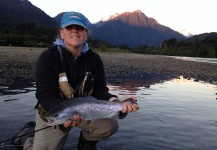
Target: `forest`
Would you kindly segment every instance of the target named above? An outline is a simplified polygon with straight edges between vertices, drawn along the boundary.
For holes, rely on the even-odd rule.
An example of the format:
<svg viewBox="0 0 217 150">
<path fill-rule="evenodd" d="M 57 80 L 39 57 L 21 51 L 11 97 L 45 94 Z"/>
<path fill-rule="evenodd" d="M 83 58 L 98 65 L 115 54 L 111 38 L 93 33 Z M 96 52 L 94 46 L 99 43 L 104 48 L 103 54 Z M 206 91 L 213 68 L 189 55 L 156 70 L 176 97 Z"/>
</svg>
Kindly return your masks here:
<svg viewBox="0 0 217 150">
<path fill-rule="evenodd" d="M 92 39 L 91 36 L 88 40 L 89 45 L 92 49 L 96 49 L 100 51 L 120 52 L 129 52 L 145 54 L 167 55 L 172 56 L 181 56 L 198 57 L 217 58 L 217 33 L 203 33 L 205 34 L 196 35 L 185 40 L 178 40 L 174 38 L 163 41 L 159 46 L 155 46 L 141 45 L 136 47 L 130 48 L 126 45 L 112 45 L 106 42 L 99 39 Z M 12 25 L 5 28 L 0 28 L 0 46 L 12 46 L 33 47 L 46 47 L 53 43 L 58 34 L 58 28 L 53 27 L 49 27 L 38 24 L 34 22 L 20 22 L 16 25 Z"/>
<path fill-rule="evenodd" d="M 131 50 L 132 52 L 146 54 L 168 55 L 171 56 L 180 56 L 197 57 L 212 58 L 216 58 L 217 56 L 217 33 L 205 33 L 207 34 L 196 35 L 184 41 L 183 40 L 179 41 L 178 40 L 174 38 L 167 40 L 163 41 L 161 45 L 158 46 L 160 47 L 150 47 L 146 45 L 136 47 Z"/>
</svg>

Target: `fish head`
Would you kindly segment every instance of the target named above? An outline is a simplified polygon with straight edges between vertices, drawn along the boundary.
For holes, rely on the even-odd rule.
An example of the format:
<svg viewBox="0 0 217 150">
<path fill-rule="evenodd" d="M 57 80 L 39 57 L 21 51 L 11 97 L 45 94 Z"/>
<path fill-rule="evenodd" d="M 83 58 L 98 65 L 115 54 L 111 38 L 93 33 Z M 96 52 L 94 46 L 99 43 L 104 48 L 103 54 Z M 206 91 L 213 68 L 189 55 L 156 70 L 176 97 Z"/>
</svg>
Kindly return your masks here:
<svg viewBox="0 0 217 150">
<path fill-rule="evenodd" d="M 50 126 L 53 126 L 65 123 L 68 119 L 69 121 L 69 117 L 67 113 L 61 112 L 50 112 L 45 115 L 45 119 L 47 120 L 46 124 Z"/>
</svg>

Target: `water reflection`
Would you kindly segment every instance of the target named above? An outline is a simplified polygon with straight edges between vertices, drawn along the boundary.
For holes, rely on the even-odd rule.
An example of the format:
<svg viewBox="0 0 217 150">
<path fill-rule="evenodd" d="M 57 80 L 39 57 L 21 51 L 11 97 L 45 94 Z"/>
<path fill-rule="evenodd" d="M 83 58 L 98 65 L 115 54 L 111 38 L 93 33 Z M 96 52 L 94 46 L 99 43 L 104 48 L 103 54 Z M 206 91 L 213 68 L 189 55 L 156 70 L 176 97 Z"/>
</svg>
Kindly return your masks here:
<svg viewBox="0 0 217 150">
<path fill-rule="evenodd" d="M 143 73 L 137 73 L 129 75 L 122 77 L 115 77 L 114 79 L 110 78 L 108 80 L 108 84 L 109 90 L 113 92 L 117 95 L 124 96 L 135 95 L 133 96 L 137 95 L 137 94 L 139 90 L 139 97 L 143 97 L 146 95 L 150 95 L 144 91 L 146 91 L 146 89 L 150 89 L 151 90 L 150 86 L 153 85 L 165 82 L 166 81 L 170 80 L 170 78 L 164 75 L 158 74 L 150 74 L 142 72 Z"/>
<path fill-rule="evenodd" d="M 217 103 L 216 99 L 217 95 L 217 85 L 205 83 L 206 82 L 195 82 L 192 80 L 186 79 L 181 76 L 178 78 L 168 79 L 164 79 L 156 77 L 153 77 L 151 81 L 147 81 L 146 78 L 140 79 L 136 78 L 128 80 L 119 80 L 118 85 L 114 80 L 110 82 L 109 87 L 112 93 L 121 97 L 132 95 L 136 96 L 141 109 L 137 112 L 128 114 L 128 118 L 120 121 L 119 137 L 114 136 L 117 138 L 126 137 L 130 138 L 127 140 L 122 138 L 121 144 L 128 143 L 126 147 L 122 147 L 118 144 L 116 149 L 153 149 L 160 150 L 164 149 L 166 150 L 181 149 L 179 150 L 187 149 L 185 150 L 191 149 L 195 150 L 202 149 L 217 149 L 217 145 L 216 141 L 217 135 L 217 116 L 216 118 L 217 110 Z M 129 143 L 130 139 L 136 141 L 135 143 Z M 133 128 L 132 132 L 128 131 Z"/>
<path fill-rule="evenodd" d="M 122 77 L 108 78 L 108 86 L 111 93 L 120 97 L 132 95 L 136 96 L 141 109 L 135 113 L 129 113 L 125 119 L 119 121 L 119 131 L 110 138 L 99 143 L 99 147 L 103 150 L 139 150 L 143 149 L 150 150 L 180 150 L 217 149 L 217 145 L 216 141 L 217 135 L 217 100 L 217 85 L 210 84 L 202 82 L 195 82 L 192 80 L 188 80 L 182 77 L 173 79 L 160 75 L 153 75 L 140 73 Z M 34 107 L 37 101 L 35 97 L 35 83 L 27 83 L 21 82 L 16 86 L 2 85 L 0 88 L 2 95 L 0 95 L 0 128 L 1 132 L 0 137 L 0 141 L 5 140 L 12 137 L 16 132 L 20 130 L 25 123 L 34 120 L 35 112 Z M 73 128 L 65 145 L 63 150 L 75 149 L 80 131 L 78 128 Z M 4 149 L 15 149 L 15 147 L 0 147 Z M 13 94 L 2 92 L 3 88 L 5 92 L 8 90 L 14 93 Z M 20 90 L 21 93 L 15 93 Z M 13 125 L 16 121 L 16 126 Z"/>
<path fill-rule="evenodd" d="M 3 95 L 13 95 L 21 93 L 27 93 L 31 91 L 35 91 L 36 90 L 35 86 L 35 82 L 31 82 L 27 80 L 15 80 L 17 81 L 9 82 L 0 82 L 0 96 Z"/>
<path fill-rule="evenodd" d="M 186 57 L 172 56 L 166 56 L 169 57 L 173 57 L 174 58 L 183 60 L 188 61 L 204 62 L 208 63 L 212 63 L 217 64 L 217 58 L 206 58 L 192 57 Z"/>
</svg>

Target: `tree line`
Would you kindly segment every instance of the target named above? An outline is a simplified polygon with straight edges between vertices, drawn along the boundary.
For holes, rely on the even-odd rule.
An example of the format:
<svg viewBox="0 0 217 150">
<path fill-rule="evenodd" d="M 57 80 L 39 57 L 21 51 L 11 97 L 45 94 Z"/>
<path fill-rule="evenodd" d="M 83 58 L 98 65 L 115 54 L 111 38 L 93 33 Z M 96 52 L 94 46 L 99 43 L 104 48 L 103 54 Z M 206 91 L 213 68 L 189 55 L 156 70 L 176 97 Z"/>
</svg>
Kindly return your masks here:
<svg viewBox="0 0 217 150">
<path fill-rule="evenodd" d="M 15 25 L 8 25 L 7 28 L 0 28 L 0 45 L 3 46 L 10 46 L 8 45 L 15 46 L 20 46 L 39 47 L 46 47 L 48 44 L 53 42 L 57 34 L 58 29 L 54 27 L 49 27 L 41 25 L 33 21 L 34 22 L 21 22 Z"/>
<path fill-rule="evenodd" d="M 209 36 L 209 34 L 208 32 L 206 37 L 204 37 L 199 35 L 195 38 L 188 39 L 184 41 L 185 40 L 178 41 L 178 40 L 174 38 L 167 40 L 163 41 L 158 47 L 151 47 L 146 45 L 140 46 L 135 47 L 131 49 L 132 52 L 146 54 L 168 55 L 171 56 L 182 56 L 195 57 L 216 58 L 217 56 L 217 34 L 216 32 L 215 36 Z"/>
<path fill-rule="evenodd" d="M 207 57 L 212 58 L 217 57 L 217 33 L 206 33 L 208 34 L 198 35 L 188 39 L 179 41 L 174 38 L 163 41 L 159 46 L 151 46 L 143 45 L 131 48 L 126 45 L 112 45 L 106 42 L 97 39 L 93 39 L 89 38 L 88 42 L 91 47 L 100 51 L 121 52 L 131 52 L 145 54 L 152 54 L 163 55 L 178 56 L 201 57 Z M 6 28 L 0 27 L 0 46 L 18 46 L 39 47 L 46 47 L 52 43 L 53 43 L 58 33 L 58 28 L 52 27 L 47 27 L 39 24 L 35 22 L 20 22 L 19 24 L 9 26 Z"/>
</svg>

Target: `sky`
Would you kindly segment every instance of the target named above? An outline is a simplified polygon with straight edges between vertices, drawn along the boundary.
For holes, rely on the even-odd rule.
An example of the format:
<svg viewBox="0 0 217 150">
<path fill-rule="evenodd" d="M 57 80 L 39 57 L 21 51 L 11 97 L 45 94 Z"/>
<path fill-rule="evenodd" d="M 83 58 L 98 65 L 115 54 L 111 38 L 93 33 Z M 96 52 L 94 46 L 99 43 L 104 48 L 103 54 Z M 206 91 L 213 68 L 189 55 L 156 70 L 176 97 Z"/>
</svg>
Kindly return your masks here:
<svg viewBox="0 0 217 150">
<path fill-rule="evenodd" d="M 148 17 L 154 18 L 159 23 L 168 27 L 176 31 L 184 30 L 193 34 L 198 34 L 210 32 L 217 32 L 217 22 L 216 18 L 217 12 L 217 8 L 215 4 L 215 0 L 29 0 L 31 3 L 42 10 L 51 17 L 55 17 L 57 15 L 62 12 L 71 11 L 77 11 L 82 13 L 88 18 L 91 23 L 99 22 L 104 16 L 112 15 L 116 13 L 131 12 L 136 10 L 140 10 L 142 12 Z"/>
</svg>

